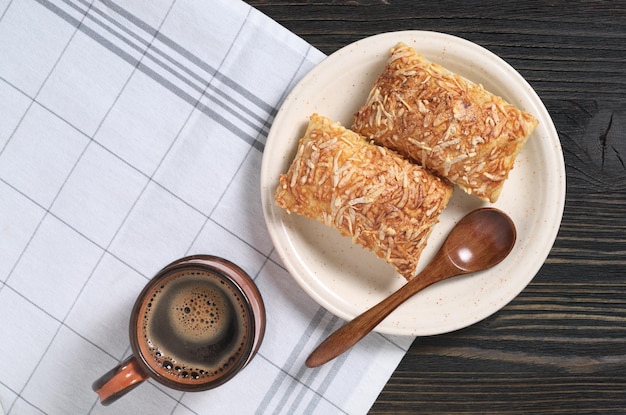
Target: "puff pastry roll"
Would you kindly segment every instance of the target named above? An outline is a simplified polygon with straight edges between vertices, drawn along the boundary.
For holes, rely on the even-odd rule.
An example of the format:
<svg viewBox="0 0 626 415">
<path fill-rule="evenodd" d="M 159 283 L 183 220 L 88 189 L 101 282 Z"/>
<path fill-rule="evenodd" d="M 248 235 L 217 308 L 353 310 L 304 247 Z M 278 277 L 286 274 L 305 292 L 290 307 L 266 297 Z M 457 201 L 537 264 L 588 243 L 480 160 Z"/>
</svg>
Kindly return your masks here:
<svg viewBox="0 0 626 415">
<path fill-rule="evenodd" d="M 419 258 L 434 224 L 438 222 L 440 213 L 446 205 L 452 193 L 453 185 L 386 148 L 373 144 L 328 118 L 312 114 L 305 135 L 300 139 L 296 155 L 286 174 L 280 175 L 275 195 L 276 203 L 288 211 L 314 219 L 338 230 L 342 235 L 351 237 L 352 241 L 372 251 L 379 257 L 384 259 L 408 280 L 414 276 Z"/>
<path fill-rule="evenodd" d="M 448 179 L 469 193 L 491 202 L 496 201 L 518 154 L 539 122 L 532 115 L 518 109 L 501 98 L 488 92 L 480 86 L 429 61 L 405 44 L 400 43 L 394 47 L 382 73 L 375 82 L 366 103 L 355 115 L 352 129 L 367 138 L 396 151 Z"/>
</svg>

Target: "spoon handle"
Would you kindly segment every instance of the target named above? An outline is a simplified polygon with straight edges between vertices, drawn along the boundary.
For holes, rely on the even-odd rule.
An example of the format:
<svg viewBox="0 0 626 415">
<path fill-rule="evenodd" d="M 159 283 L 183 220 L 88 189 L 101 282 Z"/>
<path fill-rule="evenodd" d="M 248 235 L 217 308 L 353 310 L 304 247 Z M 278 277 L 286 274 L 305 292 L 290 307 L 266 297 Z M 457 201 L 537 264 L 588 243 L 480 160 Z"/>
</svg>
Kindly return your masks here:
<svg viewBox="0 0 626 415">
<path fill-rule="evenodd" d="M 436 282 L 456 275 L 451 268 L 447 267 L 444 261 L 434 261 L 422 271 L 422 272 L 382 301 L 347 323 L 324 340 L 309 356 L 306 361 L 306 366 L 311 368 L 319 366 L 342 354 L 362 339 L 393 311 L 401 304 L 421 290 Z"/>
</svg>

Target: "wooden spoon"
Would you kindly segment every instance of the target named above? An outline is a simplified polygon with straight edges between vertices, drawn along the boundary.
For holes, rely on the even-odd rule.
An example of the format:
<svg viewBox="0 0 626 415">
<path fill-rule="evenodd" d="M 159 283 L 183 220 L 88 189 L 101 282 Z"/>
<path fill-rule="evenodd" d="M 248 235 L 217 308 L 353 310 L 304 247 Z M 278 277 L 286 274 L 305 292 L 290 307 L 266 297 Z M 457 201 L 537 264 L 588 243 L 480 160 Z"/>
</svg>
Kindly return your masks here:
<svg viewBox="0 0 626 415">
<path fill-rule="evenodd" d="M 432 261 L 424 270 L 395 292 L 336 331 L 320 344 L 310 355 L 306 361 L 308 367 L 317 367 L 335 358 L 350 348 L 359 341 L 401 304 L 421 290 L 437 282 L 456 276 L 487 269 L 501 262 L 512 251 L 516 238 L 516 229 L 511 219 L 503 212 L 494 208 L 481 208 L 468 214 L 454 227 Z"/>
</svg>

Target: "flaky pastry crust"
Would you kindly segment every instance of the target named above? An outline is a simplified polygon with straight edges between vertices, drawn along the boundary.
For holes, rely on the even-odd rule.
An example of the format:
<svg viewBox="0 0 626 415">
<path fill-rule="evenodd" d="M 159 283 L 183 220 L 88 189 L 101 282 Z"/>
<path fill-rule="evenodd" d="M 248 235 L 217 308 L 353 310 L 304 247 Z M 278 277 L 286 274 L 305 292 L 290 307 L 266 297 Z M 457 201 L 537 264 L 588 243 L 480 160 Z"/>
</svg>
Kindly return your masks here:
<svg viewBox="0 0 626 415">
<path fill-rule="evenodd" d="M 394 47 L 383 71 L 373 86 L 366 103 L 355 115 L 352 129 L 365 137 L 408 157 L 456 184 L 467 192 L 492 203 L 497 200 L 517 155 L 539 122 L 531 115 L 518 109 L 501 98 L 490 93 L 480 86 L 469 81 L 426 59 L 406 44 L 400 43 Z"/>
<path fill-rule="evenodd" d="M 300 139 L 296 155 L 286 174 L 280 175 L 275 195 L 276 203 L 288 211 L 314 219 L 338 230 L 342 235 L 351 237 L 352 241 L 372 251 L 379 257 L 384 259 L 408 280 L 414 276 L 419 258 L 434 224 L 438 222 L 440 214 L 449 200 L 453 187 L 449 182 L 436 176 L 392 151 L 364 140 L 361 136 L 324 117 L 312 114 L 305 135 Z"/>
</svg>

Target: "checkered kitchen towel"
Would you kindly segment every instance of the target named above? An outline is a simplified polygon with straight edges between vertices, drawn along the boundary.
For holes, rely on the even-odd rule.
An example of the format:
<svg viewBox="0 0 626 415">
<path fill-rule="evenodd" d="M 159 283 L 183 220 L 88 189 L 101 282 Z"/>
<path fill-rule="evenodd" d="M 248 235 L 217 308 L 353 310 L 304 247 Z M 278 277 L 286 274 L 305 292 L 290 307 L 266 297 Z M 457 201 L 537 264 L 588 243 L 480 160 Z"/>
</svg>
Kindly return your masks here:
<svg viewBox="0 0 626 415">
<path fill-rule="evenodd" d="M 312 301 L 294 282 L 275 254 L 264 224 L 260 200 L 259 174 L 266 136 L 278 106 L 294 84 L 325 56 L 311 46 L 253 8 L 238 0 L 204 1 L 180 0 L 1 0 L 0 5 L 0 357 L 0 402 L 7 414 L 226 414 L 277 413 L 366 414 L 413 339 L 372 334 L 348 353 L 316 370 L 304 368 L 304 359 L 318 342 L 343 323 Z M 209 392 L 181 393 L 148 381 L 108 408 L 100 405 L 89 385 L 130 353 L 127 325 L 130 310 L 138 292 L 161 267 L 180 257 L 198 252 L 222 256 L 239 264 L 254 278 L 266 301 L 268 320 L 265 340 L 256 358 L 239 376 L 224 386 Z"/>
</svg>

